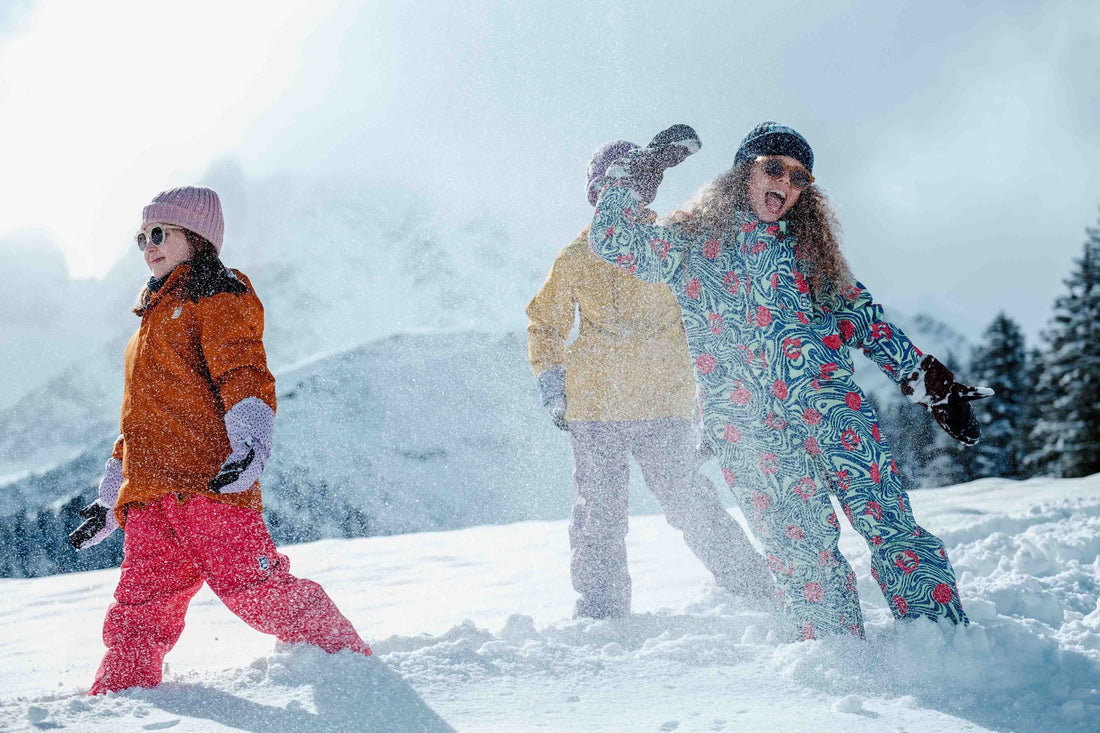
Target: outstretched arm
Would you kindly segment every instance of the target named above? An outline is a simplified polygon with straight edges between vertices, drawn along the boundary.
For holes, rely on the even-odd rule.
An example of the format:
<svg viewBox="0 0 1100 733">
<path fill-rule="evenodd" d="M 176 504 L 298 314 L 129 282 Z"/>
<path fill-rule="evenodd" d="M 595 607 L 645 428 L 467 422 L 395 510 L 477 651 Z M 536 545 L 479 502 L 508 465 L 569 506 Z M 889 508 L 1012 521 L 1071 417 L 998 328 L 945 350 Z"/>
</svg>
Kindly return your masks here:
<svg viewBox="0 0 1100 733">
<path fill-rule="evenodd" d="M 858 348 L 895 382 L 899 385 L 917 369 L 924 355 L 898 327 L 886 319 L 883 309 L 873 298 L 862 283 L 856 282 L 834 297 L 828 308 L 834 312 L 838 322 L 840 339 L 849 347 Z"/>
<path fill-rule="evenodd" d="M 849 346 L 859 348 L 900 386 L 902 392 L 912 402 L 930 410 L 935 420 L 952 438 L 968 445 L 976 444 L 980 438 L 980 429 L 969 402 L 994 395 L 991 389 L 964 385 L 956 381 L 952 372 L 934 357 L 921 352 L 898 327 L 886 320 L 881 306 L 874 302 L 864 286 L 857 282 L 837 297 L 835 310 L 842 340 Z"/>
</svg>

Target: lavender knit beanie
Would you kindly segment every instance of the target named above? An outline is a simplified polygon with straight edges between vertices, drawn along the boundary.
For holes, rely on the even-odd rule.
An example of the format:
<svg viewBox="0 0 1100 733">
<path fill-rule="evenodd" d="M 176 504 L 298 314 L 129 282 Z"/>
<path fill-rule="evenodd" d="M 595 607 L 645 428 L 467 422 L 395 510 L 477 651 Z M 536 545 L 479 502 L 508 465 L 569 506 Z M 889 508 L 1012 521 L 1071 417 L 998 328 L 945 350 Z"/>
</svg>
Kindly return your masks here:
<svg viewBox="0 0 1100 733">
<path fill-rule="evenodd" d="M 212 244 L 219 256 L 223 241 L 224 223 L 220 201 L 216 192 L 210 188 L 185 186 L 171 189 L 157 194 L 151 203 L 144 207 L 142 228 L 152 223 L 159 223 L 173 225 L 185 228 L 205 238 Z"/>
<path fill-rule="evenodd" d="M 624 140 L 613 140 L 603 145 L 595 151 L 587 167 L 587 195 L 590 205 L 595 206 L 601 189 L 603 185 L 603 180 L 607 170 L 613 162 L 622 157 L 632 150 L 640 148 L 637 144 Z"/>
</svg>

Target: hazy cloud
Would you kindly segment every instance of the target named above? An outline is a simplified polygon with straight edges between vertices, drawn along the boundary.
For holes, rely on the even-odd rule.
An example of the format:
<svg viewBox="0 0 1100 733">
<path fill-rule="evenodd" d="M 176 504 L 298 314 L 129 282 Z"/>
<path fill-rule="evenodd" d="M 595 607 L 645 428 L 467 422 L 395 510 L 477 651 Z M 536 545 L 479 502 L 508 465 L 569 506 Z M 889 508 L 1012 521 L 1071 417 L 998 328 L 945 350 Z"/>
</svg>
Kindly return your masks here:
<svg viewBox="0 0 1100 733">
<path fill-rule="evenodd" d="M 887 303 L 959 314 L 959 329 L 974 334 L 1002 307 L 1035 334 L 1100 205 L 1100 81 L 1100 16 L 1089 2 L 765 3 L 524 3 L 332 3 L 276 3 L 272 13 L 220 17 L 217 24 L 166 23 L 143 3 L 107 16 L 87 43 L 62 31 L 81 23 L 66 11 L 35 12 L 36 24 L 0 45 L 2 82 L 25 92 L 0 111 L 0 156 L 41 145 L 42 155 L 15 155 L 6 175 L 22 206 L 4 214 L 4 226 L 46 228 L 58 239 L 76 273 L 102 272 L 121 249 L 142 203 L 158 189 L 197 177 L 214 161 L 230 155 L 250 177 L 287 169 L 346 176 L 418 190 L 441 205 L 501 217 L 533 260 L 547 263 L 592 214 L 583 196 L 583 168 L 592 150 L 609 137 L 627 137 L 641 143 L 670 123 L 692 123 L 705 141 L 702 152 L 668 175 L 656 207 L 669 211 L 729 165 L 740 137 L 761 119 L 778 119 L 799 128 L 816 148 L 816 175 L 838 206 L 856 273 Z M 58 202 L 76 202 L 93 222 L 94 239 L 73 219 L 60 223 Z M 48 75 L 9 65 L 59 57 L 67 63 Z M 8 135 L 14 113 L 23 139 L 15 144 Z M 65 122 L 41 122 L 50 109 Z M 73 85 L 95 89 L 73 99 Z M 48 175 L 34 169 L 49 160 Z"/>
</svg>

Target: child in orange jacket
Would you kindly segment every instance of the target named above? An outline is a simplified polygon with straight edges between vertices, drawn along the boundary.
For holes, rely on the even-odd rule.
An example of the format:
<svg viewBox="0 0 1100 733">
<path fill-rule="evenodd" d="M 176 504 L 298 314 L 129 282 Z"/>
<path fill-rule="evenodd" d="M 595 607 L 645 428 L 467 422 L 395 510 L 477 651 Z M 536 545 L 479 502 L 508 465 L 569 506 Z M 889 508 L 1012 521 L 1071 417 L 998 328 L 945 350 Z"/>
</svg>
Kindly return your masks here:
<svg viewBox="0 0 1100 733">
<path fill-rule="evenodd" d="M 122 525 L 125 529 L 124 556 L 119 584 L 104 624 L 103 637 L 107 650 L 89 694 L 100 694 L 133 686 L 152 687 L 160 683 L 163 658 L 180 637 L 188 602 L 206 581 L 227 607 L 252 626 L 287 642 L 310 642 L 332 653 L 347 648 L 369 655 L 370 649 L 318 584 L 289 574 L 289 560 L 277 551 L 263 520 L 259 477 L 270 454 L 276 404 L 274 379 L 267 367 L 263 341 L 263 308 L 247 278 L 223 265 L 219 258 L 224 228 L 219 196 L 209 188 L 184 187 L 160 193 L 145 209 L 137 243 L 153 275 L 134 308 L 142 323 L 126 347 L 121 430 L 99 488 L 99 499 L 80 512 L 86 520 L 69 538 L 78 551 L 96 544 Z"/>
</svg>

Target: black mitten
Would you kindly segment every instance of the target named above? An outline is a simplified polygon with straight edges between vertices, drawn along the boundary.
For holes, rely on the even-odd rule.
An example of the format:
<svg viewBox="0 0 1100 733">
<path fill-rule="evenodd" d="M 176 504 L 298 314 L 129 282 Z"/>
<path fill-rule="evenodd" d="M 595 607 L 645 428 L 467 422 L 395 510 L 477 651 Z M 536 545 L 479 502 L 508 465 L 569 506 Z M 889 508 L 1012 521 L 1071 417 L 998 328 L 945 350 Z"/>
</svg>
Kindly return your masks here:
<svg viewBox="0 0 1100 733">
<path fill-rule="evenodd" d="M 632 150 L 609 167 L 607 171 L 607 179 L 624 179 L 643 205 L 648 205 L 654 200 L 665 170 L 678 164 L 700 149 L 701 141 L 693 129 L 688 125 L 676 124 L 657 134 L 646 148 Z"/>
<path fill-rule="evenodd" d="M 118 528 L 112 508 L 107 506 L 100 499 L 80 510 L 79 514 L 84 521 L 69 535 L 69 542 L 75 549 L 80 550 L 97 544 Z"/>
<path fill-rule="evenodd" d="M 953 373 L 942 363 L 930 355 L 926 355 L 918 368 L 901 384 L 901 391 L 912 402 L 930 410 L 934 419 L 949 436 L 966 445 L 976 445 L 980 438 L 980 428 L 969 402 L 993 396 L 994 392 L 991 388 L 969 386 L 956 382 Z"/>
<path fill-rule="evenodd" d="M 122 463 L 119 459 L 112 457 L 106 463 L 106 470 L 98 488 L 99 499 L 80 510 L 80 517 L 85 520 L 69 535 L 69 542 L 76 550 L 83 550 L 98 544 L 119 528 L 114 510 L 121 486 L 124 481 Z"/>
<path fill-rule="evenodd" d="M 676 124 L 660 132 L 651 140 L 646 149 L 652 151 L 662 167 L 662 171 L 670 167 L 677 165 L 701 148 L 701 141 L 693 128 L 684 124 Z"/>
</svg>

